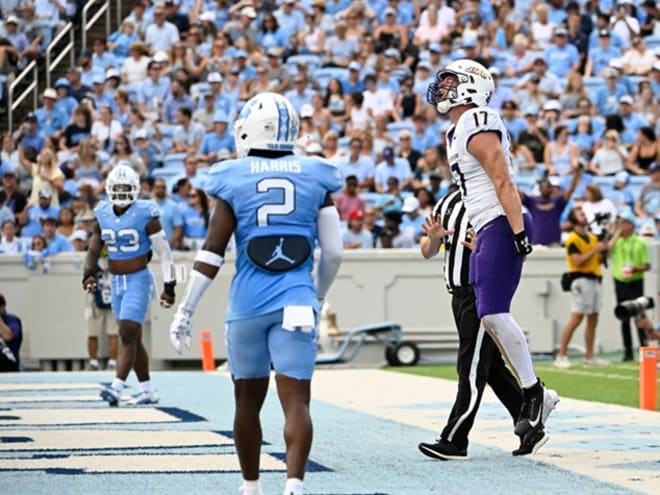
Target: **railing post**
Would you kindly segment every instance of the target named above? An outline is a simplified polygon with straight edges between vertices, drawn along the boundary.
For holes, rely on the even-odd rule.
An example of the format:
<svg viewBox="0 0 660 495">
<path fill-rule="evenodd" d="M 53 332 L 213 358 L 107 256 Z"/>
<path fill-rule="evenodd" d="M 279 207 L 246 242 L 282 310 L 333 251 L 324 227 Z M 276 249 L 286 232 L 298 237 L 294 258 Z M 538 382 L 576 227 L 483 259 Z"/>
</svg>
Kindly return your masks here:
<svg viewBox="0 0 660 495">
<path fill-rule="evenodd" d="M 33 108 L 37 109 L 39 101 L 38 95 L 39 91 L 39 86 L 38 82 L 39 78 L 39 68 L 38 64 L 35 63 L 33 70 L 33 74 L 34 82 L 35 85 L 33 91 Z"/>
</svg>

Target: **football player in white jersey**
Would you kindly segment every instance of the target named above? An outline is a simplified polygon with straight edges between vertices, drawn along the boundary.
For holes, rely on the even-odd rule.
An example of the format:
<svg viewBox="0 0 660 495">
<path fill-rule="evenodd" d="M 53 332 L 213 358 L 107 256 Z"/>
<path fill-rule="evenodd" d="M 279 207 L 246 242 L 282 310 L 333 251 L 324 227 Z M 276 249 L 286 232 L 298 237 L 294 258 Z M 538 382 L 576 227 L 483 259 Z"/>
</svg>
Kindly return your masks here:
<svg viewBox="0 0 660 495">
<path fill-rule="evenodd" d="M 527 233 L 532 227 L 531 218 L 523 213 L 520 199 L 513 181 L 509 139 L 507 131 L 498 113 L 487 106 L 494 91 L 494 82 L 487 69 L 475 61 L 464 59 L 453 62 L 437 73 L 436 80 L 428 86 L 427 99 L 440 114 L 448 116 L 453 124 L 446 134 L 448 158 L 454 180 L 461 189 L 468 217 L 477 232 L 477 247 L 470 260 L 470 282 L 475 290 L 478 315 L 494 339 L 498 341 L 512 367 L 519 377 L 523 390 L 523 405 L 514 430 L 524 442 L 533 442 L 542 432 L 546 419 L 559 400 L 555 391 L 546 389 L 536 375 L 524 333 L 510 313 L 511 302 L 521 277 L 524 257 L 533 251 Z"/>
</svg>

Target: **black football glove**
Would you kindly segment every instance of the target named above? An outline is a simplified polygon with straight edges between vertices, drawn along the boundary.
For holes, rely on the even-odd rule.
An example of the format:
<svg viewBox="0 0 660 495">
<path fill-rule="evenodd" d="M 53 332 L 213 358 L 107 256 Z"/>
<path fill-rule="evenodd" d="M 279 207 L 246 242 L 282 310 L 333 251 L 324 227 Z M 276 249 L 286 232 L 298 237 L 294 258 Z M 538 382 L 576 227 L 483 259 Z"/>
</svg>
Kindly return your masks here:
<svg viewBox="0 0 660 495">
<path fill-rule="evenodd" d="M 514 235 L 514 246 L 516 254 L 524 256 L 529 255 L 533 249 L 531 244 L 528 239 L 526 231 L 523 229 L 522 231 Z"/>
</svg>

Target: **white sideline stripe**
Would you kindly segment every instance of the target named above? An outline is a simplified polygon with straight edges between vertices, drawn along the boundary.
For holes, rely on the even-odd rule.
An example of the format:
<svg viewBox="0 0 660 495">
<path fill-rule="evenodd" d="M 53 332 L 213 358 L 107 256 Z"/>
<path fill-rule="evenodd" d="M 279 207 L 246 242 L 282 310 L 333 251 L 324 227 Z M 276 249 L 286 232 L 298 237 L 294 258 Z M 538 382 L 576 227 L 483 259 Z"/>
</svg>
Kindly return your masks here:
<svg viewBox="0 0 660 495">
<path fill-rule="evenodd" d="M 180 419 L 165 412 L 154 408 L 132 408 L 128 407 L 108 408 L 70 408 L 53 409 L 45 408 L 23 409 L 11 409 L 0 411 L 0 418 L 4 416 L 18 416 L 20 419 L 1 419 L 0 426 L 19 427 L 30 425 L 68 425 L 110 423 L 157 423 L 180 422 Z"/>
<path fill-rule="evenodd" d="M 50 395 L 41 395 L 37 396 L 31 395 L 18 395 L 0 396 L 0 403 L 32 403 L 55 402 L 102 402 L 102 400 L 98 394 L 92 395 L 59 395 L 54 394 Z M 129 395 L 122 395 L 122 401 L 127 401 L 132 397 Z"/>
<path fill-rule="evenodd" d="M 88 473 L 103 473 L 114 472 L 118 473 L 135 472 L 164 473 L 183 472 L 226 471 L 238 472 L 240 469 L 237 454 L 182 455 L 167 454 L 165 455 L 117 455 L 73 456 L 64 458 L 34 459 L 27 458 L 17 459 L 3 459 L 0 465 L 0 471 L 15 470 L 19 471 L 30 470 L 55 469 L 81 469 Z M 286 471 L 285 463 L 268 454 L 262 454 L 260 460 L 260 466 L 262 470 L 279 471 Z"/>
<path fill-rule="evenodd" d="M 4 391 L 8 392 L 17 391 L 51 391 L 74 390 L 97 390 L 101 388 L 101 384 L 92 382 L 70 383 L 27 383 L 16 382 L 12 383 L 0 383 L 0 392 Z"/>
<path fill-rule="evenodd" d="M 0 443 L 0 451 L 33 450 L 56 450 L 109 449 L 163 447 L 209 446 L 234 445 L 233 440 L 220 434 L 207 431 L 174 431 L 162 430 L 158 431 L 122 430 L 92 430 L 85 430 L 33 430 L 25 430 L 6 432 L 0 432 L 0 437 L 7 439 L 27 437 L 33 441 L 21 442 L 4 441 Z M 0 464 L 4 465 L 4 458 Z"/>
</svg>

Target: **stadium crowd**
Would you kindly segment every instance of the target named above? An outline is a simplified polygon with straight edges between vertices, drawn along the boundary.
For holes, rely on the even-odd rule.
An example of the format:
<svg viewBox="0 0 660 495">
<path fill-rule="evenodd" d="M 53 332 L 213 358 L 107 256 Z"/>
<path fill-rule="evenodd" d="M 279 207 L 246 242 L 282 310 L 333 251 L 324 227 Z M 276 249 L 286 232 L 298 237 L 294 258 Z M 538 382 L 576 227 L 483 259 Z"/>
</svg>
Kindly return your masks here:
<svg viewBox="0 0 660 495">
<path fill-rule="evenodd" d="M 532 235 L 535 244 L 559 245 L 571 229 L 566 217 L 572 205 L 583 204 L 591 230 L 597 234 L 625 211 L 634 212 L 638 233 L 657 238 L 660 230 L 660 12 L 655 1 L 473 0 L 460 1 L 316 0 L 241 1 L 169 0 L 159 4 L 145 0 L 137 4 L 109 38 L 93 38 L 90 49 L 80 53 L 76 65 L 41 94 L 41 105 L 28 115 L 16 131 L 2 135 L 0 210 L 0 253 L 23 253 L 29 268 L 62 251 L 85 250 L 93 220 L 92 208 L 105 194 L 104 179 L 116 164 L 129 164 L 142 177 L 142 196 L 154 198 L 160 207 L 163 227 L 173 249 L 195 250 L 206 235 L 211 205 L 203 186 L 210 165 L 236 155 L 232 123 L 245 102 L 263 90 L 285 94 L 302 118 L 297 153 L 322 156 L 339 165 L 346 186 L 335 198 L 343 222 L 345 248 L 414 247 L 420 242 L 422 222 L 437 200 L 452 188 L 444 138 L 449 126 L 426 101 L 426 88 L 439 69 L 456 58 L 473 58 L 488 67 L 497 87 L 489 105 L 501 112 L 512 139 L 515 180 L 537 226 Z M 0 72 L 15 70 L 37 53 L 61 20 L 77 12 L 73 2 L 1 0 Z"/>
</svg>

